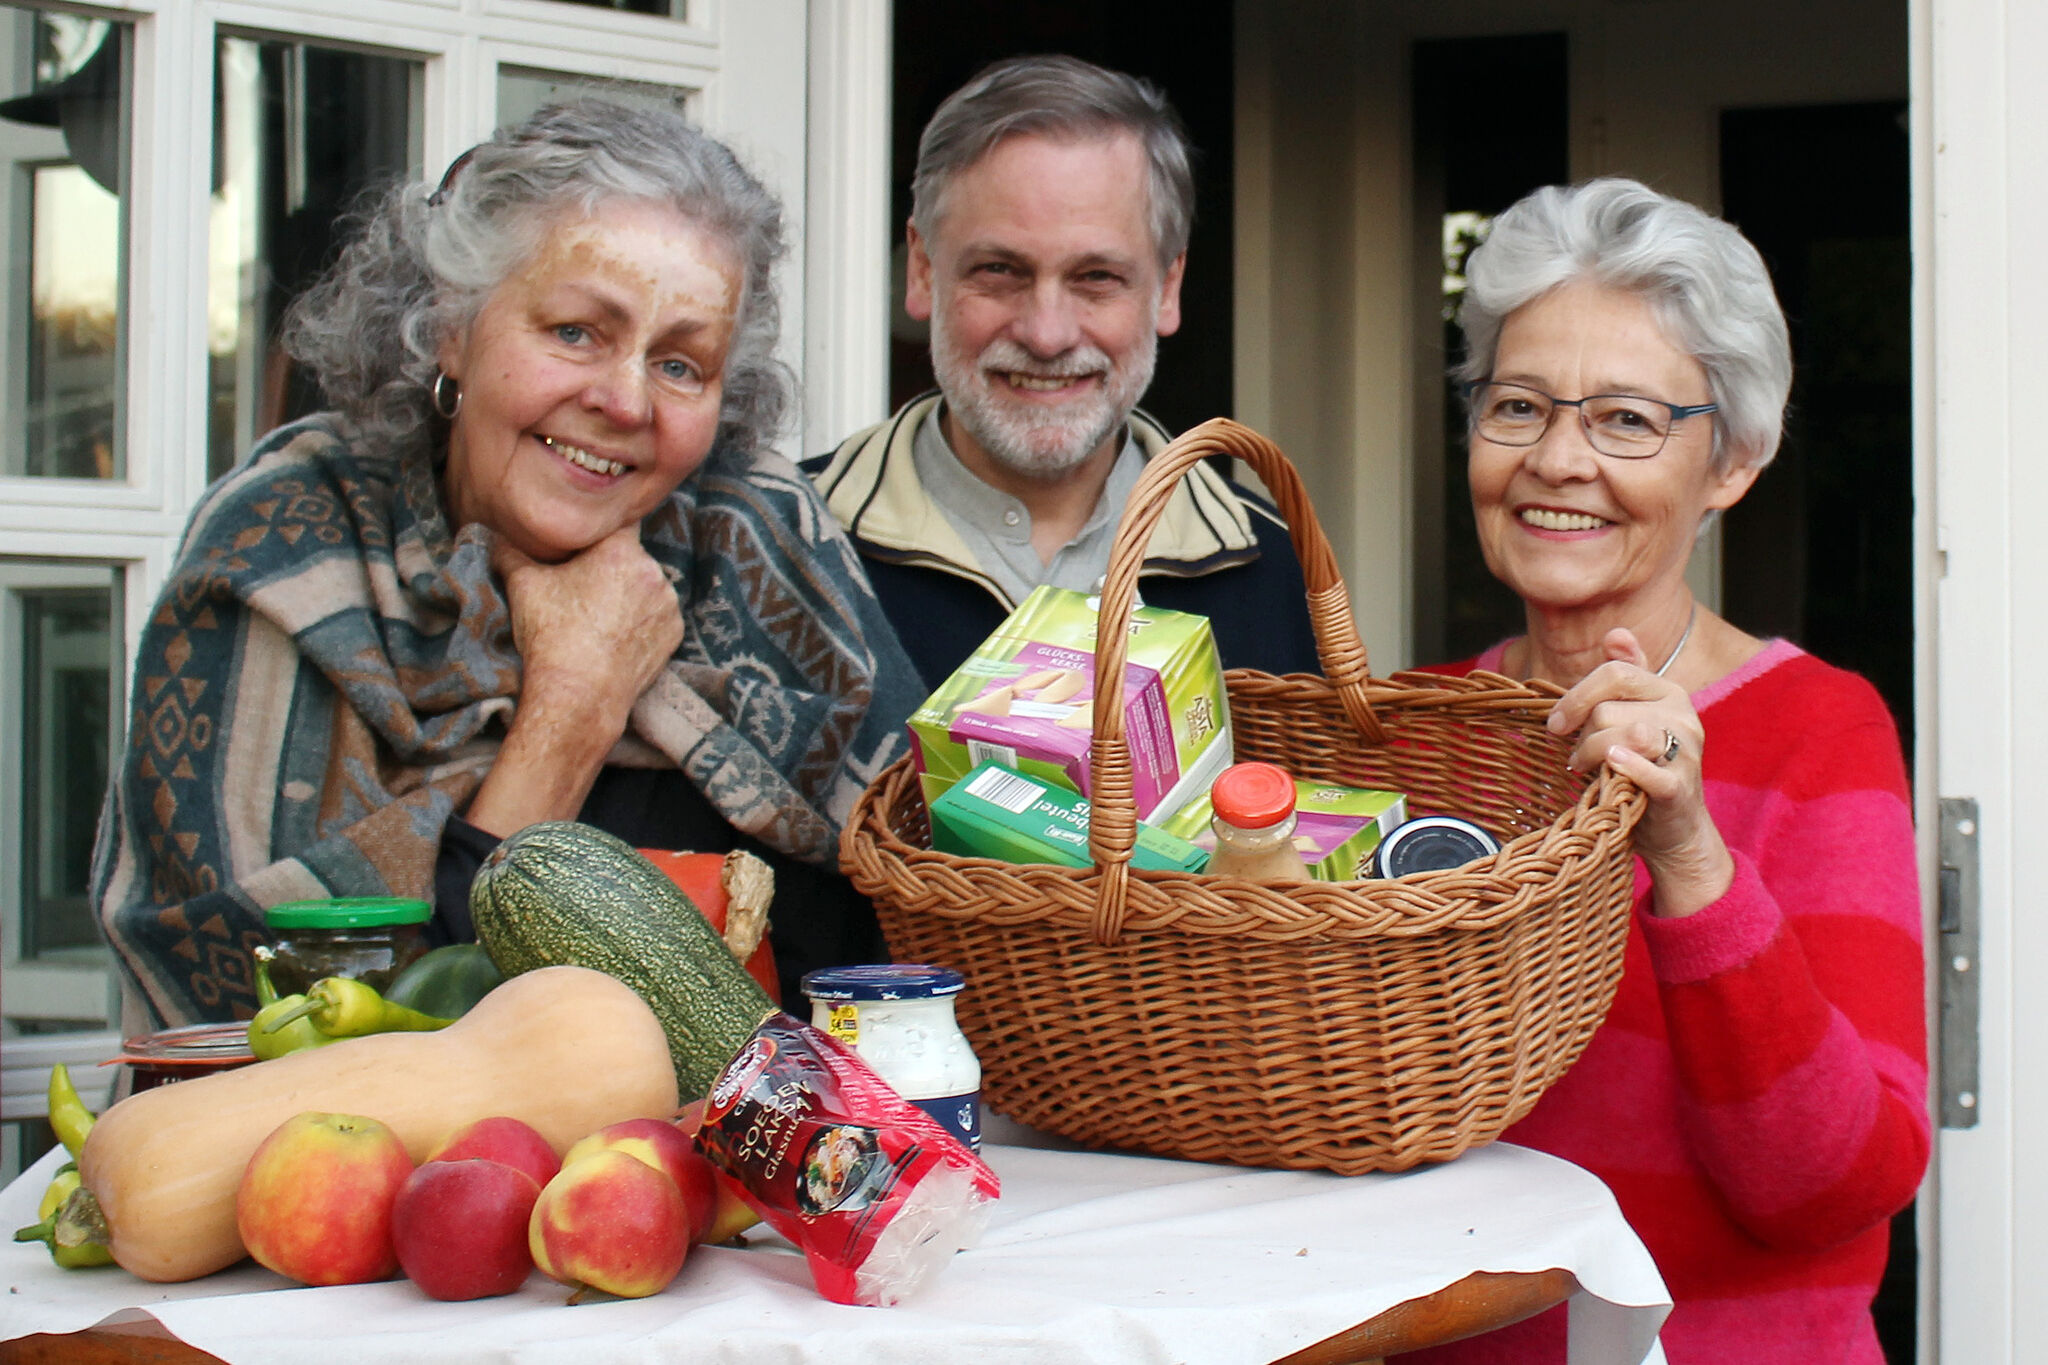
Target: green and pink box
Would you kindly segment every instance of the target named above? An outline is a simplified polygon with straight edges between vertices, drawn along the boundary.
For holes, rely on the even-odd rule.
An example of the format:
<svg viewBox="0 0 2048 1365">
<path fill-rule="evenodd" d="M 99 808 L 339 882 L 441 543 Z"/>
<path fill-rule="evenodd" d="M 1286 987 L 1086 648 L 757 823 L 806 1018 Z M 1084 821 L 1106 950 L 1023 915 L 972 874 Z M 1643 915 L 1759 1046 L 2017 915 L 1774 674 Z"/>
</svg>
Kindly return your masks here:
<svg viewBox="0 0 2048 1365">
<path fill-rule="evenodd" d="M 1036 589 L 911 717 L 907 725 L 927 807 L 976 766 L 990 760 L 1085 796 L 1089 793 L 1097 626 L 1096 597 L 1069 590 L 1043 587 Z M 1197 615 L 1138 605 L 1132 610 L 1122 696 L 1138 819 L 1176 810 L 1203 793 L 1232 759 L 1229 705 L 1210 622 Z"/>
</svg>

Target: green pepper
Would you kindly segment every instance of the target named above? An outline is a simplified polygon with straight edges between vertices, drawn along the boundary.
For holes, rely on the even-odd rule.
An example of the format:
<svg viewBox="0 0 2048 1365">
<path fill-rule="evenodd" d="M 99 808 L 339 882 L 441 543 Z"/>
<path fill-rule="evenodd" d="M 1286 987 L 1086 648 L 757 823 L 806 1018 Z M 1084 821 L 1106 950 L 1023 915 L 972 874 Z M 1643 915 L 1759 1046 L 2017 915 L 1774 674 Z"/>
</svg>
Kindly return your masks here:
<svg viewBox="0 0 2048 1365">
<path fill-rule="evenodd" d="M 303 1002 L 268 1023 L 273 1031 L 303 1017 L 330 1040 L 393 1031 L 429 1031 L 443 1028 L 454 1022 L 386 1001 L 372 986 L 348 978 L 328 977 L 315 982 Z"/>
<path fill-rule="evenodd" d="M 480 943 L 449 944 L 429 951 L 405 967 L 383 992 L 385 1000 L 437 1017 L 458 1018 L 505 979 Z"/>
<path fill-rule="evenodd" d="M 60 1063 L 52 1066 L 47 1092 L 48 1121 L 59 1140 L 74 1159 L 78 1155 L 94 1122 L 94 1115 L 83 1103 L 70 1080 L 66 1066 Z"/>
<path fill-rule="evenodd" d="M 304 1006 L 306 998 L 302 993 L 280 997 L 269 975 L 268 964 L 273 955 L 268 948 L 259 946 L 255 951 L 255 987 L 260 1008 L 248 1026 L 248 1039 L 251 1052 L 260 1060 L 269 1060 L 292 1052 L 325 1045 L 336 1040 L 316 1029 L 310 1019 L 298 1016 L 280 1026 L 279 1020 Z"/>
<path fill-rule="evenodd" d="M 82 1205 L 74 1197 L 79 1193 L 80 1179 L 75 1165 L 67 1165 L 56 1176 L 39 1205 L 40 1222 L 14 1231 L 15 1242 L 42 1241 L 49 1247 L 54 1262 L 62 1268 L 84 1268 L 113 1264 L 111 1249 L 97 1230 L 81 1218 Z"/>
</svg>

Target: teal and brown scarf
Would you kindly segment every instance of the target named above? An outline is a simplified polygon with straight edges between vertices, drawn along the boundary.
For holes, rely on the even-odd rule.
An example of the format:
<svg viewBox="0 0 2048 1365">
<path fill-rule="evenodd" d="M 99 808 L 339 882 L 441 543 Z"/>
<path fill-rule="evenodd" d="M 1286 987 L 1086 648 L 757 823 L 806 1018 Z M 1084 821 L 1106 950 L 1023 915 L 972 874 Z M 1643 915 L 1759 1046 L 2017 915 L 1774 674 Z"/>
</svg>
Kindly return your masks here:
<svg viewBox="0 0 2048 1365">
<path fill-rule="evenodd" d="M 128 981 L 163 1024 L 230 1018 L 254 1006 L 249 950 L 266 939 L 262 910 L 284 900 L 341 895 L 429 895 L 442 832 L 490 768 L 522 680 L 502 586 L 490 573 L 488 531 L 470 525 L 451 535 L 426 450 L 389 457 L 352 449 L 349 429 L 328 415 L 279 429 L 204 497 L 138 647 L 126 753 L 110 789 L 94 863 L 94 903 Z M 839 529 L 806 480 L 778 455 L 720 450 L 643 524 L 643 544 L 676 580 L 687 633 L 674 659 L 640 700 L 610 764 L 680 767 L 734 826 L 795 857 L 831 867 L 839 828 L 859 791 L 902 750 L 901 720 L 917 702 L 915 676 Z"/>
</svg>

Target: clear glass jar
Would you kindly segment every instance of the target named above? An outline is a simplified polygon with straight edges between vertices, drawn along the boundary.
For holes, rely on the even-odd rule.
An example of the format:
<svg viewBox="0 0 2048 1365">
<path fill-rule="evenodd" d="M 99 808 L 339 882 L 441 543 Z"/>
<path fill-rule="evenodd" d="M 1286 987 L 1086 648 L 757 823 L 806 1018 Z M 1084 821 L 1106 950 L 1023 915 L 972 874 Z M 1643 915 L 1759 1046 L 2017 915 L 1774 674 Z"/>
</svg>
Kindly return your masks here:
<svg viewBox="0 0 2048 1365">
<path fill-rule="evenodd" d="M 980 1147 L 980 1065 L 958 1026 L 954 1005 L 965 978 L 949 969 L 918 964 L 878 964 L 813 970 L 803 976 L 802 987 L 812 1003 L 812 1026 L 852 1046 L 879 1077 L 974 1150 Z"/>
<path fill-rule="evenodd" d="M 281 903 L 265 912 L 275 954 L 268 971 L 279 996 L 302 993 L 321 978 L 335 976 L 362 981 L 382 993 L 400 971 L 427 950 L 422 927 L 432 914 L 428 901 L 409 898 L 379 897 L 312 900 Z"/>
<path fill-rule="evenodd" d="M 1305 880 L 1310 877 L 1304 857 L 1294 842 L 1296 791 L 1292 776 L 1274 764 L 1249 762 L 1233 765 L 1217 777 L 1211 788 L 1212 826 L 1216 843 L 1205 872 L 1263 881 Z"/>
</svg>

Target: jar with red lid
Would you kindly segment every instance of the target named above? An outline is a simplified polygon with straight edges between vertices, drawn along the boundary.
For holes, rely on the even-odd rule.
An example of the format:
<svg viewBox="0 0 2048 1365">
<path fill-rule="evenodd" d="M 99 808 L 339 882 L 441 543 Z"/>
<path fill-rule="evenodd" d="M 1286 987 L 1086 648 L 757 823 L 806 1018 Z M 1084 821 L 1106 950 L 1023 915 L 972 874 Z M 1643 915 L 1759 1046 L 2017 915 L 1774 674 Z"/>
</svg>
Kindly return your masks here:
<svg viewBox="0 0 2048 1365">
<path fill-rule="evenodd" d="M 252 1064 L 257 1060 L 248 1045 L 246 1021 L 189 1025 L 125 1039 L 122 1054 L 114 1059 L 128 1068 L 131 1092 L 139 1092 L 163 1084 L 214 1074 Z"/>
<path fill-rule="evenodd" d="M 1205 871 L 1212 875 L 1225 875 L 1263 881 L 1305 880 L 1310 877 L 1302 854 L 1294 842 L 1296 791 L 1292 776 L 1274 764 L 1247 761 L 1232 766 L 1217 777 L 1211 789 L 1212 826 L 1217 844 Z"/>
<path fill-rule="evenodd" d="M 265 913 L 275 953 L 268 970 L 279 996 L 304 993 L 318 980 L 332 976 L 362 981 L 382 993 L 400 971 L 427 950 L 422 928 L 432 913 L 427 900 L 398 897 L 364 897 L 293 901 L 273 906 Z"/>
</svg>

